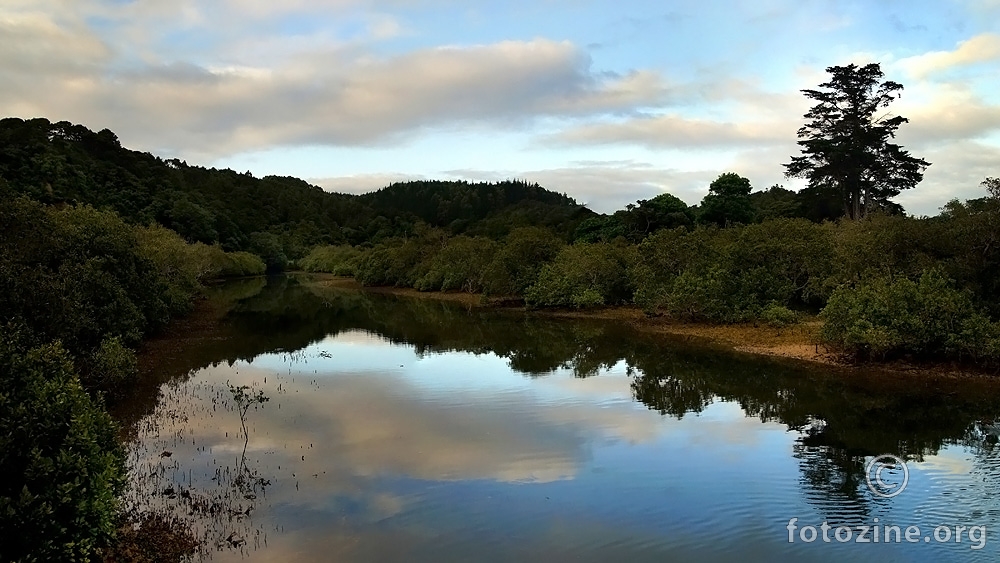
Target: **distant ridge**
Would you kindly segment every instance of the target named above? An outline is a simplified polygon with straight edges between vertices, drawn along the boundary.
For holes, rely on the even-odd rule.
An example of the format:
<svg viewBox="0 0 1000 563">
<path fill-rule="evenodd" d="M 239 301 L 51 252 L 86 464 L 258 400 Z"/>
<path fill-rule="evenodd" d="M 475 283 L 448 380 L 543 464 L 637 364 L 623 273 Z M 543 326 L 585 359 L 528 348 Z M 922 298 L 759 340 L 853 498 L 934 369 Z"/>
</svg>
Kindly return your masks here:
<svg viewBox="0 0 1000 563">
<path fill-rule="evenodd" d="M 550 228 L 568 238 L 581 221 L 597 215 L 571 198 L 522 180 L 482 183 L 458 181 L 422 181 L 395 183 L 369 194 L 355 195 L 327 192 L 299 178 L 275 176 L 261 178 L 227 169 L 206 168 L 122 147 L 116 135 L 107 128 L 96 133 L 83 126 L 63 121 L 55 123 L 43 118 L 30 119 L 8 118 L 0 120 L 0 180 L 12 190 L 49 204 L 84 204 L 113 209 L 128 221 L 143 224 L 155 221 L 176 231 L 189 240 L 220 244 L 225 250 L 250 250 L 266 255 L 266 247 L 279 245 L 290 258 L 301 255 L 317 244 L 365 244 L 389 237 L 411 235 L 420 223 L 457 233 L 503 237 L 512 227 L 532 225 Z"/>
</svg>

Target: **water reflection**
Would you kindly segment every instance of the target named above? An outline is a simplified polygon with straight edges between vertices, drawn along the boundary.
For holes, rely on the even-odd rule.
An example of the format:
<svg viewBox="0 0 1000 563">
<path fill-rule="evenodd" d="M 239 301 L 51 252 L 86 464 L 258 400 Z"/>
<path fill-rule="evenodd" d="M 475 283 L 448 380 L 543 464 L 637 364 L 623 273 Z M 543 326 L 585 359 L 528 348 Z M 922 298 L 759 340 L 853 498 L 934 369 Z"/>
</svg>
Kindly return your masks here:
<svg viewBox="0 0 1000 563">
<path fill-rule="evenodd" d="M 989 558 L 984 552 L 953 545 L 881 545 L 866 549 L 848 545 L 788 544 L 784 525 L 794 516 L 806 523 L 870 523 L 873 518 L 907 524 L 996 524 L 1000 519 L 995 503 L 998 469 L 995 388 L 987 384 L 839 373 L 723 352 L 602 322 L 564 321 L 330 288 L 307 278 L 284 277 L 255 288 L 222 288 L 232 309 L 211 338 L 193 339 L 150 374 L 150 389 L 165 381 L 158 398 L 138 397 L 123 418 L 134 427 L 133 470 L 139 500 L 167 510 L 191 511 L 181 492 L 205 500 L 200 531 L 220 559 L 256 554 L 269 560 L 608 559 L 771 559 L 790 556 L 817 560 Z M 247 465 L 269 485 L 256 492 L 233 491 L 225 471 L 238 465 L 245 437 L 228 402 L 228 384 L 259 386 L 272 400 L 248 415 Z M 895 499 L 874 498 L 864 485 L 863 463 L 870 455 L 893 453 L 914 461 L 908 491 Z"/>
</svg>

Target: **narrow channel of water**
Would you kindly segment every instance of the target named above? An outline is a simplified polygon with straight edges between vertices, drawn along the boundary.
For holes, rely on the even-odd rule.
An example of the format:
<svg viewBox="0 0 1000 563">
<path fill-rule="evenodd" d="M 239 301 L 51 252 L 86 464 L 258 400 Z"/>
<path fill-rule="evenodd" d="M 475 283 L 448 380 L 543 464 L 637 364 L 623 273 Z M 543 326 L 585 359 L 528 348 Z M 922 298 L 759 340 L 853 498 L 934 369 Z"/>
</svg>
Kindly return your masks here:
<svg viewBox="0 0 1000 563">
<path fill-rule="evenodd" d="M 548 319 L 519 313 L 473 310 L 451 304 L 331 289 L 301 277 L 284 277 L 219 288 L 234 304 L 215 334 L 192 342 L 159 363 L 146 388 L 160 392 L 137 398 L 123 418 L 131 427 L 132 503 L 187 518 L 206 545 L 202 556 L 213 560 L 310 561 L 773 561 L 777 560 L 988 561 L 996 557 L 1000 527 L 1000 454 L 997 445 L 999 397 L 972 384 L 838 373 L 716 350 L 603 322 Z M 865 463 L 881 453 L 907 459 L 906 488 L 894 497 L 879 496 L 866 483 Z M 269 399 L 247 410 L 245 435 L 229 387 L 245 385 Z M 920 527 L 914 542 L 885 542 L 885 531 L 910 526 Z M 879 531 L 879 543 L 856 543 L 864 525 Z M 878 474 L 890 487 L 903 481 L 902 467 Z"/>
</svg>

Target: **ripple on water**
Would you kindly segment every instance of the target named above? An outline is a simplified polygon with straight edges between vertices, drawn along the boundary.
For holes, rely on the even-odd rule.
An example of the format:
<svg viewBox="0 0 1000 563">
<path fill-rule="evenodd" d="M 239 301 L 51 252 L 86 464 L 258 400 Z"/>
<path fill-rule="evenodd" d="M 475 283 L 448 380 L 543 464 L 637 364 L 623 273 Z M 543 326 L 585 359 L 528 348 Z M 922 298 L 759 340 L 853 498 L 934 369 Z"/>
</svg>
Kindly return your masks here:
<svg viewBox="0 0 1000 563">
<path fill-rule="evenodd" d="M 867 427 L 835 416 L 859 400 L 793 378 L 762 392 L 771 372 L 757 373 L 755 385 L 747 385 L 726 366 L 687 359 L 675 373 L 656 351 L 640 358 L 627 339 L 616 341 L 636 365 L 606 358 L 594 377 L 574 377 L 582 371 L 552 361 L 528 362 L 556 366 L 542 375 L 517 372 L 509 358 L 489 352 L 423 351 L 370 334 L 344 333 L 292 353 L 262 355 L 249 362 L 223 363 L 199 370 L 188 380 L 164 387 L 159 407 L 143 423 L 129 456 L 132 479 L 138 486 L 134 502 L 196 516 L 195 525 L 216 560 L 508 560 L 639 561 L 690 560 L 988 560 L 992 553 L 938 545 L 918 546 L 788 543 L 787 522 L 798 517 L 799 526 L 884 523 L 917 524 L 1000 522 L 996 500 L 1000 462 L 995 452 L 949 444 L 911 464 L 911 481 L 904 495 L 882 500 L 867 492 L 859 468 L 865 456 L 837 441 L 863 440 Z M 272 400 L 248 413 L 249 436 L 243 435 L 227 384 L 255 385 Z M 644 366 L 673 374 L 636 391 Z M 571 348 L 581 336 L 575 332 L 560 345 Z M 826 421 L 813 413 L 830 405 Z M 879 406 L 885 397 L 864 397 Z"/>
</svg>

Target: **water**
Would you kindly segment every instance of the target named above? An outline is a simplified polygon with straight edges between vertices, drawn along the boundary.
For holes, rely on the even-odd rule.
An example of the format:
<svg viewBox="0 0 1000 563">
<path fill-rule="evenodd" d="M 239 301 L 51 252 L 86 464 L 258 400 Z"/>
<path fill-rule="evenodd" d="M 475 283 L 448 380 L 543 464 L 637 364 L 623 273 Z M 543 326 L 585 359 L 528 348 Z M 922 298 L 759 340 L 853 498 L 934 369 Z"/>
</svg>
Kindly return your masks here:
<svg viewBox="0 0 1000 563">
<path fill-rule="evenodd" d="M 160 359 L 128 412 L 119 413 L 131 432 L 132 503 L 184 517 L 204 542 L 201 559 L 276 561 L 772 561 L 776 560 L 987 561 L 995 558 L 1000 527 L 1000 462 L 994 421 L 1000 402 L 996 385 L 974 381 L 925 379 L 820 369 L 726 352 L 679 339 L 640 333 L 608 322 L 561 321 L 520 313 L 471 310 L 459 305 L 333 289 L 300 276 L 231 285 L 218 291 L 234 305 L 216 331 L 190 339 Z M 865 483 L 864 463 L 883 452 L 908 459 L 906 489 L 892 499 L 876 496 Z M 860 526 L 920 526 L 916 543 L 855 543 Z M 263 391 L 269 401 L 248 409 L 244 435 L 229 385 Z M 950 525 L 948 543 L 934 541 L 934 527 Z M 834 528 L 850 525 L 851 542 L 838 543 Z M 808 544 L 799 533 L 815 525 L 818 539 Z M 901 482 L 898 471 L 883 474 L 888 481 Z M 966 526 L 957 544 L 954 526 Z M 823 542 L 822 522 L 832 526 Z"/>
</svg>

